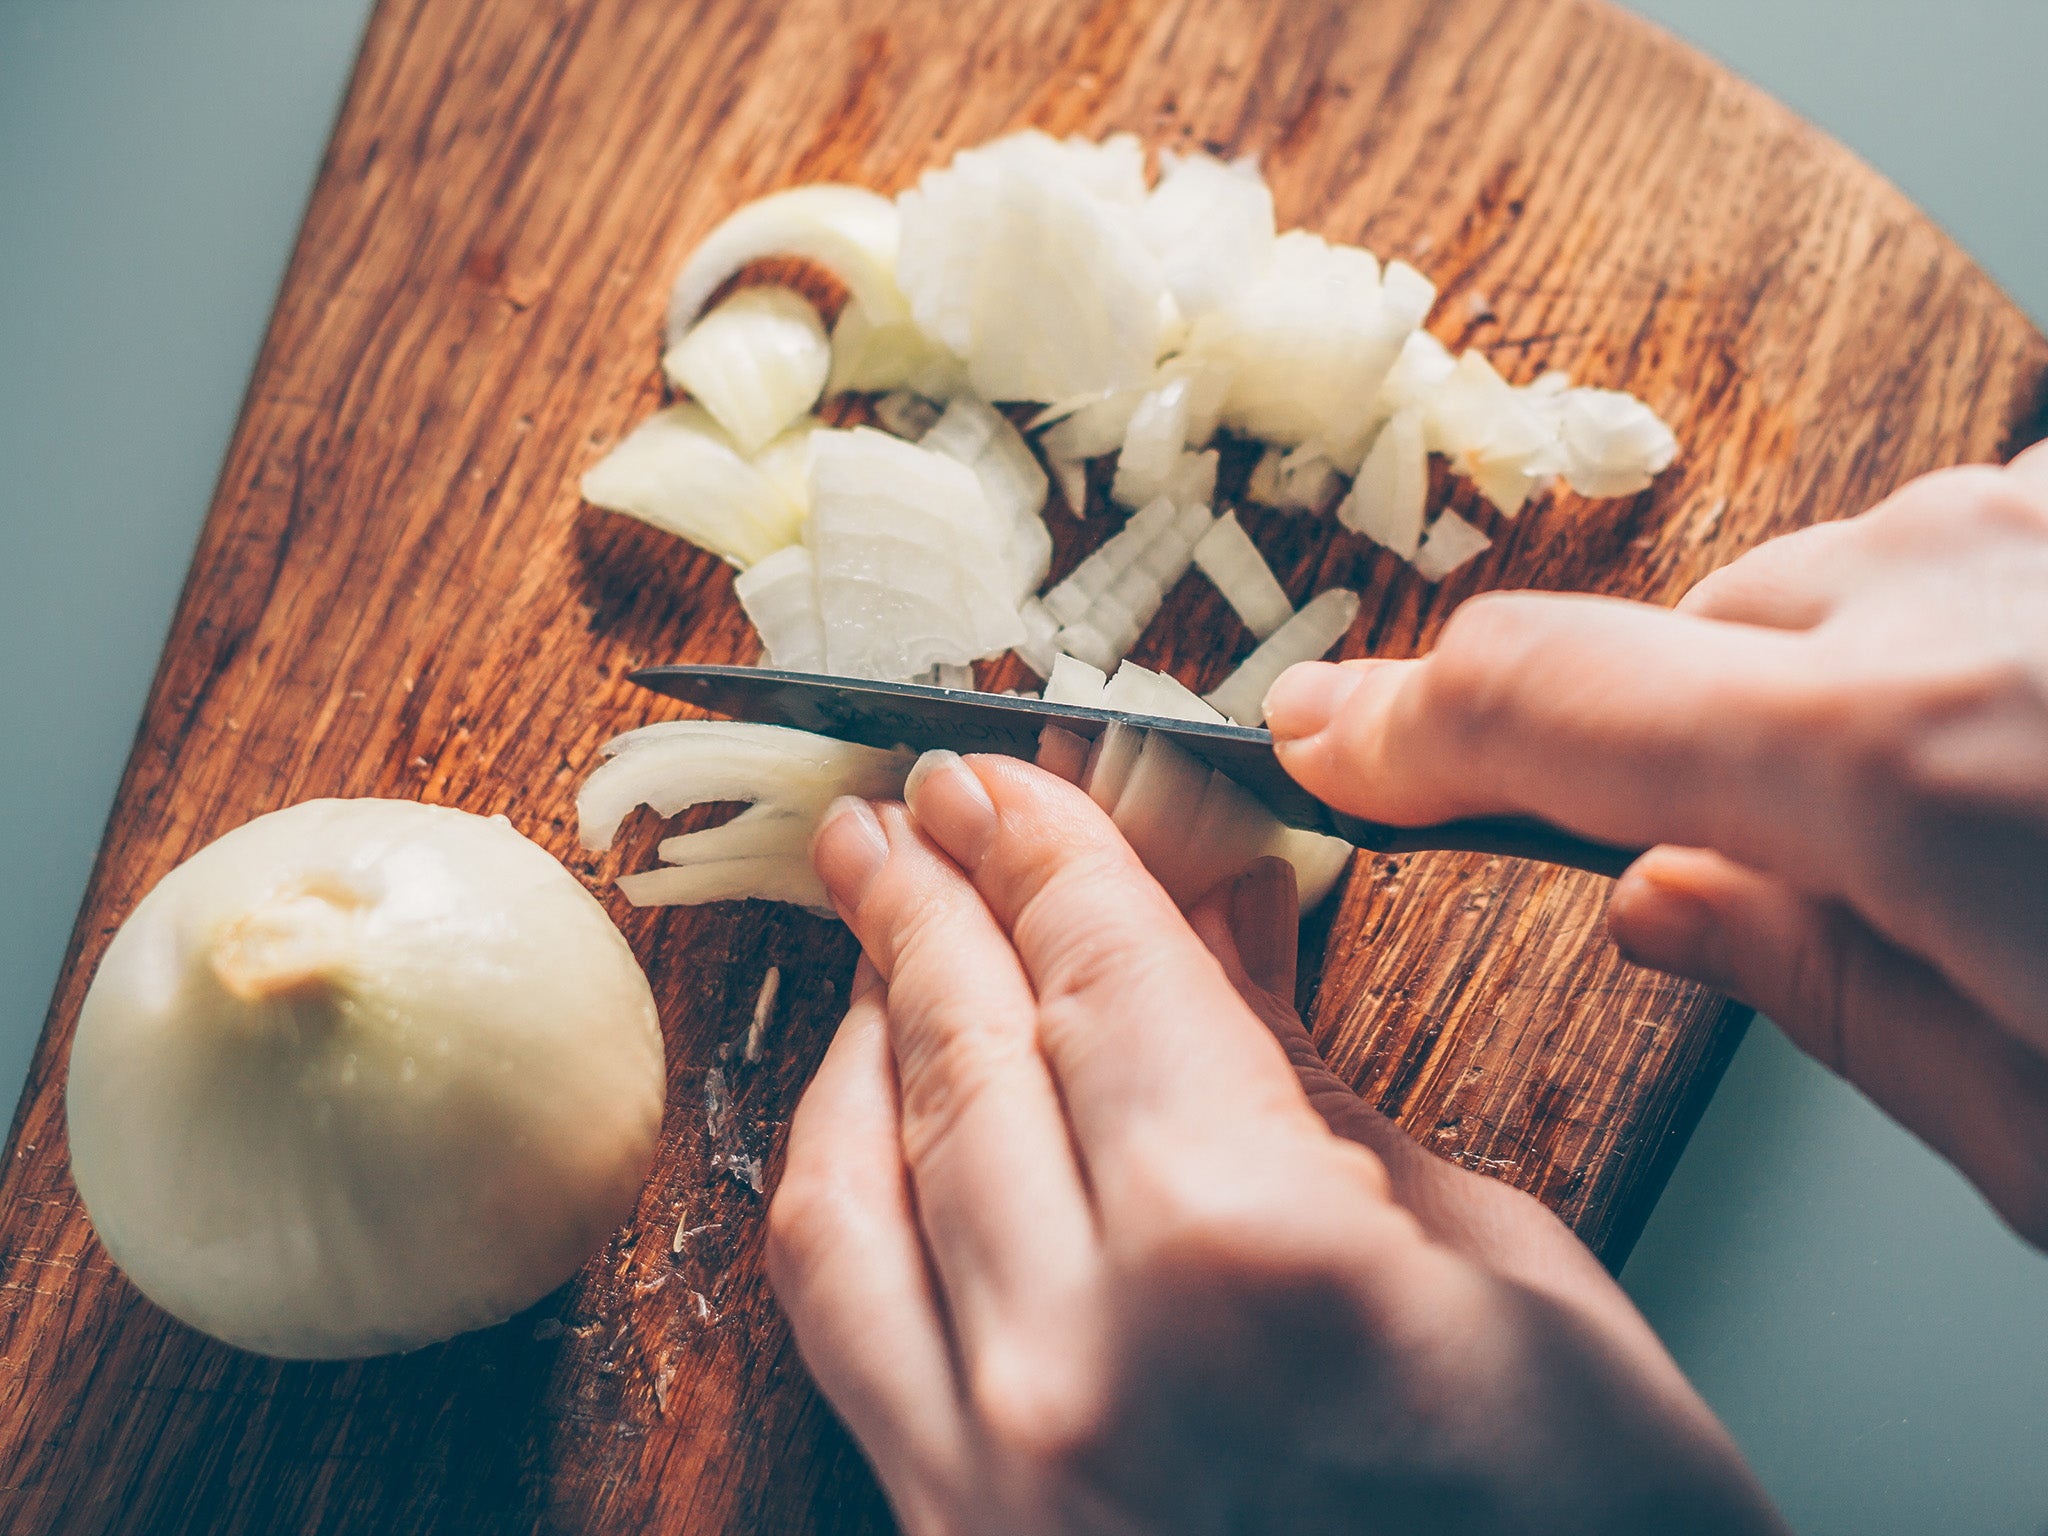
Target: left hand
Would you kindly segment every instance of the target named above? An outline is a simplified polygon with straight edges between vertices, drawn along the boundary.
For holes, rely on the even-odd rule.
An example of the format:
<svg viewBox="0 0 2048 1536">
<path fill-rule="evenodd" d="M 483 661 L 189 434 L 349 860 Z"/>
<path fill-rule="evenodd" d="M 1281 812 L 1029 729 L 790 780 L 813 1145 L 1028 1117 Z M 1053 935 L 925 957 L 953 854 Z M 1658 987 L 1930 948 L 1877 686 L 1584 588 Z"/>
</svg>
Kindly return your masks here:
<svg viewBox="0 0 2048 1536">
<path fill-rule="evenodd" d="M 911 776 L 906 805 L 842 802 L 826 819 L 815 850 L 819 870 L 866 952 L 849 1012 L 798 1112 L 770 1216 L 769 1271 L 811 1370 L 868 1454 L 906 1531 L 927 1532 L 1772 1531 L 1782 1529 L 1726 1435 L 1597 1261 L 1535 1200 L 1431 1158 L 1326 1072 L 1292 1008 L 1296 921 L 1290 870 L 1270 860 L 1184 918 L 1083 793 L 1022 762 L 931 753 Z"/>
</svg>

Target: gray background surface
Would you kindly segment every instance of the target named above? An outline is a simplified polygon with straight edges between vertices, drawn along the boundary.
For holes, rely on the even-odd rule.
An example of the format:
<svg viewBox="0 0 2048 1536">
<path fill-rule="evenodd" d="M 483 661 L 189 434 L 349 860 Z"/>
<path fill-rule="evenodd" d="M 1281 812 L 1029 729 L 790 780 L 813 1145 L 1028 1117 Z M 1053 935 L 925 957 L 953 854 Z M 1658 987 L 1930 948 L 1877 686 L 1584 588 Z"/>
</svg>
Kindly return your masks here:
<svg viewBox="0 0 2048 1536">
<path fill-rule="evenodd" d="M 0 0 L 0 656 L 0 1096 L 11 1102 L 27 1063 L 137 718 L 367 8 L 362 0 Z M 1952 1173 L 1760 1024 L 1743 1048 L 1624 1278 L 1802 1532 L 2040 1535 L 2048 1529 L 2048 1262 L 2010 1237 Z M 1636 9 L 1698 43 L 1858 149 L 1948 227 L 2041 323 L 2048 323 L 2048 0 L 1637 0 Z"/>
</svg>

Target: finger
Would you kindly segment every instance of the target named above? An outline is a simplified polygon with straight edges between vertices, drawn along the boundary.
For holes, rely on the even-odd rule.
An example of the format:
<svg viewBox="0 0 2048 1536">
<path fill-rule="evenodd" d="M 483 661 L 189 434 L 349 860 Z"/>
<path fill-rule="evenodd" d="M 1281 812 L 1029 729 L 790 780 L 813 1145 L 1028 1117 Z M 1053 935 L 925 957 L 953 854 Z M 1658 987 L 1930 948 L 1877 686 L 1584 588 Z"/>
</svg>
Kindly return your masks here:
<svg viewBox="0 0 2048 1536">
<path fill-rule="evenodd" d="M 1825 719 L 1825 680 L 1802 662 L 1801 639 L 1768 629 L 1716 623 L 1634 603 L 1522 593 L 1474 599 L 1459 609 L 1434 653 L 1418 661 L 1299 665 L 1281 676 L 1266 703 L 1281 762 L 1299 782 L 1329 804 L 1370 819 L 1410 826 L 1502 812 L 1534 816 L 1587 837 L 1629 847 L 1671 841 L 1720 847 L 1761 866 L 1780 859 L 1823 872 L 1846 844 L 1831 829 L 1845 811 L 1811 753 L 1798 750 L 1814 719 Z"/>
<path fill-rule="evenodd" d="M 2030 489 L 2048 497 L 2048 439 L 2024 450 L 2012 460 L 2008 467 L 2009 472 L 2024 483 Z"/>
<path fill-rule="evenodd" d="M 784 1171 L 769 1209 L 767 1271 L 808 1367 L 895 1496 L 936 1477 L 960 1461 L 958 1392 L 941 1309 L 914 1216 L 901 1153 L 899 1117 L 880 977 L 863 960 L 848 1012 L 793 1117 Z"/>
<path fill-rule="evenodd" d="M 1808 630 L 1826 619 L 1855 580 L 1849 568 L 1855 540 L 1855 523 L 1838 521 L 1819 524 L 1765 542 L 1699 581 L 1679 602 L 1676 611 L 1703 619 L 1789 630 Z"/>
<path fill-rule="evenodd" d="M 829 809 L 817 836 L 813 860 L 842 914 L 886 983 L 890 1039 L 898 1078 L 903 1150 L 920 1219 L 965 1358 L 976 1359 L 994 1337 L 1054 1325 L 1071 1313 L 1093 1267 L 1093 1220 L 1057 1093 L 1036 1042 L 1036 1005 L 1014 950 L 962 873 L 915 830 L 901 805 L 842 800 Z"/>
<path fill-rule="evenodd" d="M 1707 852 L 1662 847 L 1645 856 L 1615 888 L 1609 922 L 1624 952 L 1640 963 L 1702 980 L 1772 1017 L 1803 1049 L 1852 1082 L 1893 1117 L 1953 1161 L 2017 1230 L 2037 1244 L 2048 1244 L 2048 1061 L 2013 1038 L 1923 963 L 1893 948 L 1844 908 L 1803 898 L 1780 884 Z"/>
<path fill-rule="evenodd" d="M 1096 804 L 1075 787 L 1014 759 L 928 753 L 912 774 L 905 793 L 916 821 L 968 874 L 995 921 L 1007 931 L 1038 999 L 1040 1044 L 1055 1076 L 1091 1183 L 1102 1191 L 1101 1168 L 1135 1137 L 1151 1137 L 1163 1122 L 1166 1136 L 1205 1144 L 1264 1115 L 1313 1129 L 1285 1060 L 1237 996 L 1214 959 Z"/>
</svg>

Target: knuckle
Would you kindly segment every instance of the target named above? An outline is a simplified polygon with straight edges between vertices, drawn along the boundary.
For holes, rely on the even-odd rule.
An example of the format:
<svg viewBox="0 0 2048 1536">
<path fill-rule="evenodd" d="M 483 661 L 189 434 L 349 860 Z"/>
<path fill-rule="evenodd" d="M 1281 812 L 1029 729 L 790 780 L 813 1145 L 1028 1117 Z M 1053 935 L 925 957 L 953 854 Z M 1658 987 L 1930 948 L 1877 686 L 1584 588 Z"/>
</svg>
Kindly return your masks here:
<svg viewBox="0 0 2048 1536">
<path fill-rule="evenodd" d="M 1038 1338 L 1002 1341 L 985 1346 L 971 1366 L 967 1388 L 970 1409 L 984 1436 L 1007 1457 L 1054 1476 L 1087 1462 L 1109 1439 L 1111 1423 L 1106 1397 L 1096 1386 L 1096 1378 L 1073 1355 Z"/>
<path fill-rule="evenodd" d="M 1821 922 L 1811 926 L 1797 939 L 1790 953 L 1785 992 L 1790 1008 L 1805 1025 L 1812 1047 L 1826 1066 L 1845 1078 L 1855 1078 L 1850 1057 L 1850 1022 L 1847 1011 L 1854 946 L 1849 932 L 1850 918 L 1839 908 L 1828 908 Z"/>
<path fill-rule="evenodd" d="M 901 1136 L 905 1161 L 913 1168 L 928 1168 L 945 1156 L 945 1148 L 991 1094 L 1001 1094 L 1004 1079 L 1010 1075 L 1019 1052 L 1016 1045 L 986 1030 L 950 1028 L 939 1030 L 906 1030 L 900 1039 L 897 1055 L 901 1102 Z"/>
<path fill-rule="evenodd" d="M 1980 464 L 1937 470 L 1908 484 L 1858 521 L 1885 548 L 1919 548 L 1931 542 L 1945 549 L 1961 534 L 2040 539 L 2048 536 L 2048 498 L 2005 468 Z"/>
<path fill-rule="evenodd" d="M 1074 886 L 1097 886 L 1121 873 L 1125 864 L 1104 854 L 1078 855 L 1048 875 L 1022 907 L 1013 926 L 1018 946 L 1036 956 L 1041 1017 L 1052 1018 L 1087 1010 L 1108 995 L 1142 995 L 1156 952 L 1159 914 L 1156 901 L 1134 901 L 1112 905 L 1094 897 L 1080 904 L 1073 899 Z M 1075 921 L 1076 911 L 1087 913 L 1086 921 Z"/>
<path fill-rule="evenodd" d="M 1421 676 L 1421 706 L 1432 718 L 1457 723 L 1474 723 L 1494 716 L 1515 678 L 1525 675 L 1545 643 L 1550 628 L 1540 602 L 1522 595 L 1493 593 L 1470 598 L 1453 613 Z"/>
<path fill-rule="evenodd" d="M 815 1269 L 832 1236 L 847 1226 L 853 1203 L 850 1191 L 828 1172 L 793 1167 L 784 1174 L 768 1207 L 764 1245 L 771 1282 L 780 1293 L 800 1289 L 805 1276 Z"/>
<path fill-rule="evenodd" d="M 1238 1298 L 1250 1304 L 1287 1296 L 1307 1304 L 1335 1302 L 1350 1293 L 1359 1263 L 1345 1236 L 1357 1226 L 1340 1215 L 1359 1197 L 1383 1205 L 1386 1189 L 1384 1166 L 1367 1149 L 1332 1143 L 1304 1181 L 1298 1160 L 1290 1160 L 1294 1178 L 1283 1193 L 1263 1171 L 1245 1166 L 1196 1166 L 1164 1131 L 1132 1146 L 1118 1174 L 1121 1196 L 1149 1214 L 1122 1263 L 1140 1288 L 1157 1291 L 1194 1287 L 1206 1295 Z M 1314 1197 L 1304 1199 L 1303 1182 L 1313 1185 Z"/>
<path fill-rule="evenodd" d="M 1873 688 L 1850 685 L 1835 716 L 1834 738 L 1851 803 L 1870 806 L 1908 834 L 1957 811 L 1994 808 L 2009 795 L 2012 762 L 2032 756 L 2013 746 L 2048 734 L 2048 674 L 2017 645 Z"/>
</svg>

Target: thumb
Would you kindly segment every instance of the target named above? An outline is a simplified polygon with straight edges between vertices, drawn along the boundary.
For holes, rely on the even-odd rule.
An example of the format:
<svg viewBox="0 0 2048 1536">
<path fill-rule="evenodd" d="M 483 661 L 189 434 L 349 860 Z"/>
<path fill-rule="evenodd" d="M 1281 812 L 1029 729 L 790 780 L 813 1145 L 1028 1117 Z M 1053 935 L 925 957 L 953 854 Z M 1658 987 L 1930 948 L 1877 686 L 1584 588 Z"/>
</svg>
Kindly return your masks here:
<svg viewBox="0 0 2048 1536">
<path fill-rule="evenodd" d="M 1609 925 L 1623 953 L 1635 962 L 1705 982 L 1766 1013 L 1804 1050 L 1858 1087 L 1878 1106 L 1957 1165 L 2014 1228 L 2038 1246 L 2048 1246 L 2048 1061 L 2007 1032 L 1923 961 L 1898 949 L 1840 904 L 1811 899 L 1712 853 L 1661 846 L 1642 857 L 1616 885 L 1609 906 Z"/>
</svg>

